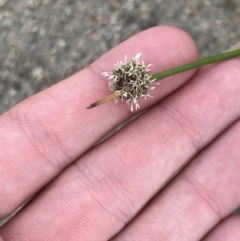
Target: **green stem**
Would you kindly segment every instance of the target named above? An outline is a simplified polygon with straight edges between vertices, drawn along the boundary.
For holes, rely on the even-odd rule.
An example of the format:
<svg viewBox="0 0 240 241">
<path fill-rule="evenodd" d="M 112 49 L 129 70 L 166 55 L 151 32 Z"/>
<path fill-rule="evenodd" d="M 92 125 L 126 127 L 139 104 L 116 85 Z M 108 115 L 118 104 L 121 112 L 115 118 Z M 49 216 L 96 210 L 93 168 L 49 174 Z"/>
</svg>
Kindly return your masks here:
<svg viewBox="0 0 240 241">
<path fill-rule="evenodd" d="M 226 60 L 240 56 L 240 49 L 237 50 L 223 53 L 217 55 L 201 59 L 194 62 L 177 67 L 161 72 L 154 74 L 152 78 L 157 80 L 155 81 L 157 81 L 170 76 L 183 72 L 193 69 L 194 69 L 210 64 Z"/>
</svg>

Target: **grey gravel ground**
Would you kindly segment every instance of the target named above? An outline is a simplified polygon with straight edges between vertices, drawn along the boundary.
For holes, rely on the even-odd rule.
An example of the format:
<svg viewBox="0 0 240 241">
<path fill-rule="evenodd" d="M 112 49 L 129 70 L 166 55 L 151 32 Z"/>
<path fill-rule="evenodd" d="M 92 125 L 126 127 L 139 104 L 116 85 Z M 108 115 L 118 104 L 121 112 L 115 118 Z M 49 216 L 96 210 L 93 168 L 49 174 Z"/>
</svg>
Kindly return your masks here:
<svg viewBox="0 0 240 241">
<path fill-rule="evenodd" d="M 196 41 L 202 57 L 220 52 L 240 41 L 240 0 L 137 0 L 36 0 L 10 0 L 0 8 L 0 115 L 20 101 L 27 97 L 48 87 L 83 68 L 107 51 L 129 37 L 143 30 L 156 25 L 167 24 L 175 25 L 187 31 Z"/>
</svg>

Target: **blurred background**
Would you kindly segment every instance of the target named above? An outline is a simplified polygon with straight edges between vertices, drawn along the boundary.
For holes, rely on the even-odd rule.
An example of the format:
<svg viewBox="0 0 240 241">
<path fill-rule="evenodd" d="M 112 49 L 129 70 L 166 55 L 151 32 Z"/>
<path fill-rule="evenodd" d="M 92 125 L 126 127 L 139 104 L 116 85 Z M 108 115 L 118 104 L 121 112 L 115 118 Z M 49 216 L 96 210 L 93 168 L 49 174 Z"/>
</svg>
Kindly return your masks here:
<svg viewBox="0 0 240 241">
<path fill-rule="evenodd" d="M 0 114 L 5 112 L 21 100 L 54 84 L 78 71 L 124 40 L 141 31 L 154 26 L 165 24 L 177 26 L 187 31 L 195 40 L 203 57 L 221 52 L 240 41 L 240 0 L 130 0 L 4 0 L 0 0 Z"/>
</svg>

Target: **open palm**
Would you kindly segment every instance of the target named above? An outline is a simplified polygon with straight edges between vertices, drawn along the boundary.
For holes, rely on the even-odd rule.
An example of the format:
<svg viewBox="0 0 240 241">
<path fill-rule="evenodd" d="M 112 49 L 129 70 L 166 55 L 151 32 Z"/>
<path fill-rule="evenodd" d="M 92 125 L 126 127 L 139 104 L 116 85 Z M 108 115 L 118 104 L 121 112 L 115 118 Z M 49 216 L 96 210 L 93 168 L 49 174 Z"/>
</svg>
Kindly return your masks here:
<svg viewBox="0 0 240 241">
<path fill-rule="evenodd" d="M 240 70 L 240 60 L 236 59 L 205 67 L 197 71 L 189 71 L 161 81 L 160 85 L 150 93 L 155 97 L 141 102 L 141 110 L 148 109 L 141 116 L 99 145 L 95 145 L 99 140 L 117 126 L 132 116 L 129 106 L 121 102 L 116 105 L 112 102 L 91 110 L 86 110 L 86 106 L 109 93 L 106 80 L 100 73 L 111 70 L 113 63 L 124 58 L 125 53 L 131 58 L 141 51 L 145 63 L 153 63 L 152 69 L 153 73 L 198 59 L 198 54 L 194 41 L 184 32 L 176 28 L 163 26 L 150 29 L 131 38 L 107 53 L 84 70 L 46 90 L 22 102 L 0 117 L 0 218 L 5 217 L 27 200 L 34 196 L 20 213 L 0 229 L 0 240 L 42 240 L 80 240 L 87 241 L 122 240 L 126 241 L 181 240 L 187 241 L 208 240 L 240 240 L 240 217 L 230 215 L 240 204 Z"/>
</svg>

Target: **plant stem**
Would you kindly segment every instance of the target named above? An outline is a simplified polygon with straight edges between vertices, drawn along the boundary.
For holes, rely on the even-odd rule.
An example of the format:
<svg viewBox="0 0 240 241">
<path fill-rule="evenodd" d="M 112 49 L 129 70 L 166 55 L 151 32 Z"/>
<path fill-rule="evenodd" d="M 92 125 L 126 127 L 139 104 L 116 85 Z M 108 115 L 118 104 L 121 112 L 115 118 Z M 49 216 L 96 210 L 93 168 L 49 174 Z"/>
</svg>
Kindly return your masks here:
<svg viewBox="0 0 240 241">
<path fill-rule="evenodd" d="M 236 50 L 227 52 L 215 55 L 215 56 L 208 57 L 180 66 L 161 72 L 157 73 L 152 76 L 153 79 L 156 79 L 155 82 L 167 77 L 180 73 L 193 69 L 199 68 L 206 65 L 226 60 L 240 56 L 240 48 Z M 100 100 L 95 102 L 86 108 L 89 109 L 98 106 L 107 102 L 114 98 L 118 97 L 123 93 L 119 92 L 114 92 L 114 93 L 108 96 L 107 96 Z"/>
<path fill-rule="evenodd" d="M 161 72 L 157 73 L 152 76 L 153 79 L 157 79 L 155 80 L 158 81 L 164 78 L 180 73 L 193 69 L 197 68 L 210 64 L 226 60 L 236 57 L 240 56 L 240 49 L 237 50 L 228 52 L 227 52 L 215 55 L 215 56 L 208 57 L 198 60 L 194 62 L 177 67 Z"/>
</svg>

